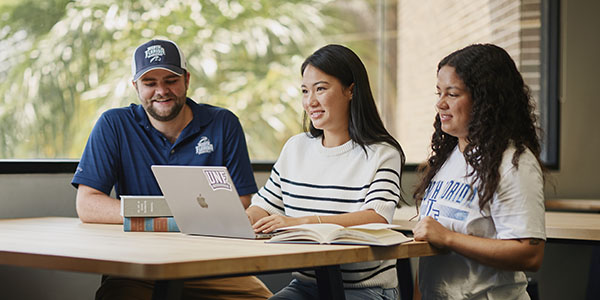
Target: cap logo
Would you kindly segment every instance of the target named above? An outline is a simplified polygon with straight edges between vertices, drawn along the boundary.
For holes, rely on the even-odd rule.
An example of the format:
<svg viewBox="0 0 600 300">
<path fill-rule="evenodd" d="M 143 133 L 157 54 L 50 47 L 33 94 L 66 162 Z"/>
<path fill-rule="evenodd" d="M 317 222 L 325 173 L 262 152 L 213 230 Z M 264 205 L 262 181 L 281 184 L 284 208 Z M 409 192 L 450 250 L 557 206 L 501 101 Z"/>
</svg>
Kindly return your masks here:
<svg viewBox="0 0 600 300">
<path fill-rule="evenodd" d="M 186 71 L 186 65 L 184 56 L 178 47 L 174 42 L 166 40 L 151 40 L 137 47 L 133 53 L 131 66 L 132 68 L 133 81 L 137 81 L 143 75 L 155 69 L 163 69 L 169 71 L 178 76 L 182 76 Z"/>
<path fill-rule="evenodd" d="M 161 61 L 163 56 L 166 54 L 165 51 L 163 47 L 159 45 L 154 45 L 149 47 L 148 47 L 145 52 L 145 57 L 146 59 L 150 58 L 150 63 L 154 62 L 155 61 Z"/>
</svg>

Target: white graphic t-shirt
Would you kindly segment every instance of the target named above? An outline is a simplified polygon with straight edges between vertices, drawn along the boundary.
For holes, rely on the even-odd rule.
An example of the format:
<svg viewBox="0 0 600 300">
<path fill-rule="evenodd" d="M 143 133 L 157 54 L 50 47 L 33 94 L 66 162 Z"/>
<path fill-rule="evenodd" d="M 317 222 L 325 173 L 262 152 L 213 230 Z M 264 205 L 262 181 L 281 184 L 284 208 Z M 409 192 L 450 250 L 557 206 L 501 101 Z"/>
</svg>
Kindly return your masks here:
<svg viewBox="0 0 600 300">
<path fill-rule="evenodd" d="M 466 177 L 472 170 L 457 147 L 432 180 L 425 193 L 420 208 L 420 218 L 431 216 L 447 228 L 456 232 L 481 237 L 496 239 L 540 238 L 545 240 L 545 225 L 543 185 L 542 171 L 535 157 L 528 149 L 520 156 L 518 168 L 513 167 L 512 160 L 515 149 L 512 145 L 505 150 L 499 170 L 501 178 L 497 190 L 490 201 L 480 210 L 477 192 L 478 184 L 473 184 L 472 177 Z M 451 251 L 449 254 L 420 258 L 419 269 L 419 286 L 423 299 L 529 299 L 526 290 L 527 282 L 524 272 L 505 271 L 484 265 Z"/>
</svg>

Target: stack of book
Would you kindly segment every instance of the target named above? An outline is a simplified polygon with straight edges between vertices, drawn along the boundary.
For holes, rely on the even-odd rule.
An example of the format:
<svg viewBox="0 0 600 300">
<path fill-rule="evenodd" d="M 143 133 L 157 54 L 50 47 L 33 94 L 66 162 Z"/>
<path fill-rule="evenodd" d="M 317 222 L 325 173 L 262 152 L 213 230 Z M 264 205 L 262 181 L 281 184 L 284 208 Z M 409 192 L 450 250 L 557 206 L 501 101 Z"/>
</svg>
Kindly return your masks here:
<svg viewBox="0 0 600 300">
<path fill-rule="evenodd" d="M 166 201 L 163 196 L 139 196 L 121 195 L 121 214 L 123 217 L 123 227 L 124 231 L 140 231 L 163 232 L 179 232 L 179 229 L 174 219 Z"/>
</svg>

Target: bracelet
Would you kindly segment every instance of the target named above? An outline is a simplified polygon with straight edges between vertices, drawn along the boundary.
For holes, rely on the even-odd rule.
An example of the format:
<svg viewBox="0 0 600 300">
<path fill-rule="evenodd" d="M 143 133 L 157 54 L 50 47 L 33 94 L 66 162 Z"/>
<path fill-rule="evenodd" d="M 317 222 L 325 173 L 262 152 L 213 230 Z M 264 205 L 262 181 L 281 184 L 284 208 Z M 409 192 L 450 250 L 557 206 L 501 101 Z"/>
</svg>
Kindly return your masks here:
<svg viewBox="0 0 600 300">
<path fill-rule="evenodd" d="M 316 216 L 318 220 L 319 224 L 322 224 L 320 217 L 317 215 Z"/>
</svg>

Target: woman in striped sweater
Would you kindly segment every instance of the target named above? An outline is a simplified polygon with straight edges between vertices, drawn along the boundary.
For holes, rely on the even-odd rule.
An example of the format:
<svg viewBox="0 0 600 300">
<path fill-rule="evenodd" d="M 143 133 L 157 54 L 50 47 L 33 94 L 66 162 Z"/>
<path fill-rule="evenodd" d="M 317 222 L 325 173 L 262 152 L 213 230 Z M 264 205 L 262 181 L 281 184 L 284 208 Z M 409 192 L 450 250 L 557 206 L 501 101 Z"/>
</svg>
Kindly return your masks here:
<svg viewBox="0 0 600 300">
<path fill-rule="evenodd" d="M 267 233 L 282 227 L 310 223 L 332 223 L 347 226 L 369 223 L 390 223 L 396 207 L 401 200 L 401 170 L 404 163 L 404 156 L 401 146 L 386 130 L 378 114 L 370 87 L 366 70 L 360 59 L 352 50 L 340 45 L 328 45 L 318 50 L 305 60 L 301 67 L 305 133 L 294 136 L 285 144 L 266 184 L 253 198 L 247 213 L 256 231 Z M 349 264 L 341 267 L 346 299 L 396 299 L 398 295 L 395 260 Z M 314 274 L 310 272 L 296 272 L 291 283 L 271 299 L 313 299 L 317 297 L 317 287 Z"/>
</svg>

